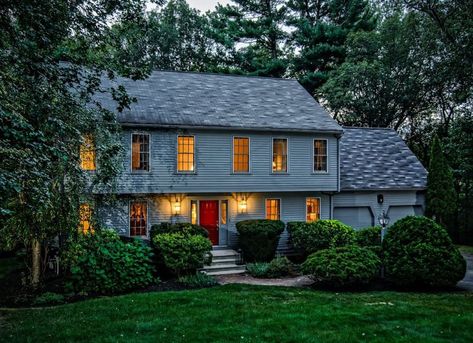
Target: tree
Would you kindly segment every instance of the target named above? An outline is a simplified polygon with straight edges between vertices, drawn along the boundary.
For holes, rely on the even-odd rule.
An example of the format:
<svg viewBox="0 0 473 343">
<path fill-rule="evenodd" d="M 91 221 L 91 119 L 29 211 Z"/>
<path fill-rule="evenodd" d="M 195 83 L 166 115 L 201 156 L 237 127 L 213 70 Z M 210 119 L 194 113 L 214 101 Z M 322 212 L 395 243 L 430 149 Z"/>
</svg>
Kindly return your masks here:
<svg viewBox="0 0 473 343">
<path fill-rule="evenodd" d="M 146 8 L 143 0 L 113 1 L 99 1 L 26 0 L 22 1 L 3 1 L 0 10 L 0 108 L 0 192 L 2 196 L 0 202 L 0 239 L 3 246 L 24 245 L 27 249 L 31 271 L 31 284 L 36 288 L 41 280 L 41 262 L 46 260 L 46 242 L 53 237 L 77 230 L 79 206 L 82 197 L 89 197 L 96 187 L 106 190 L 113 186 L 114 177 L 119 171 L 120 145 L 118 133 L 120 129 L 113 112 L 103 108 L 94 100 L 93 95 L 98 90 L 103 91 L 100 80 L 104 77 L 114 77 L 113 64 L 103 53 L 106 49 L 110 20 L 129 21 Z M 79 149 L 88 134 L 94 137 L 97 163 L 101 167 L 92 176 L 79 167 Z M 117 102 L 118 111 L 127 106 L 131 100 L 121 86 L 108 90 Z"/>
<path fill-rule="evenodd" d="M 291 74 L 299 78 L 302 85 L 312 94 L 329 79 L 331 71 L 337 69 L 344 60 L 346 55 L 346 39 L 351 32 L 370 31 L 376 27 L 376 18 L 372 12 L 368 0 L 352 0 L 348 1 L 332 0 L 290 0 L 287 4 L 289 11 L 288 25 L 294 29 L 291 35 L 291 47 L 298 51 L 294 56 L 291 62 Z"/>
<path fill-rule="evenodd" d="M 210 18 L 213 28 L 213 37 L 221 44 L 227 47 L 232 53 L 231 67 L 247 74 L 282 77 L 286 70 L 286 63 L 283 48 L 288 34 L 282 29 L 285 21 L 286 8 L 283 0 L 232 0 L 233 4 L 224 6 L 218 5 L 216 11 L 210 14 Z M 238 49 L 234 45 L 241 45 Z"/>
<path fill-rule="evenodd" d="M 456 212 L 456 196 L 452 171 L 446 160 L 438 137 L 434 137 L 431 149 L 428 179 L 427 182 L 426 207 L 426 215 L 433 218 L 435 220 L 440 224 L 448 228 L 451 228 L 452 220 Z"/>
</svg>

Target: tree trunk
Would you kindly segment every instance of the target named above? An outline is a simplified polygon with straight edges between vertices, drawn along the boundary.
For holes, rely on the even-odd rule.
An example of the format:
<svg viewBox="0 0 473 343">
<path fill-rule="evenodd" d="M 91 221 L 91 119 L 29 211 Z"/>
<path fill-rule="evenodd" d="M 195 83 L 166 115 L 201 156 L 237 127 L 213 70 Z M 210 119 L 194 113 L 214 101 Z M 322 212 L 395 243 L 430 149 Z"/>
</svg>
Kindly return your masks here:
<svg viewBox="0 0 473 343">
<path fill-rule="evenodd" d="M 37 288 L 39 286 L 41 274 L 41 244 L 39 240 L 37 239 L 33 239 L 32 246 L 32 258 L 31 279 L 31 284 L 33 288 Z"/>
</svg>

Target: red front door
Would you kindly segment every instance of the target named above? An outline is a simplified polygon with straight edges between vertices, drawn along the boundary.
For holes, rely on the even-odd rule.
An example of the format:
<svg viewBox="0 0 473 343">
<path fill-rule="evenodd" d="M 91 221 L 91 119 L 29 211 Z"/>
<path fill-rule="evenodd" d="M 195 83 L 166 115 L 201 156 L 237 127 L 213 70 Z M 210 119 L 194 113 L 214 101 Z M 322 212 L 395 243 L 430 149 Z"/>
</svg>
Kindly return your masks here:
<svg viewBox="0 0 473 343">
<path fill-rule="evenodd" d="M 218 200 L 208 200 L 204 201 L 200 200 L 200 225 L 206 229 L 209 233 L 209 238 L 213 245 L 218 245 L 219 241 L 218 226 L 219 225 Z"/>
</svg>

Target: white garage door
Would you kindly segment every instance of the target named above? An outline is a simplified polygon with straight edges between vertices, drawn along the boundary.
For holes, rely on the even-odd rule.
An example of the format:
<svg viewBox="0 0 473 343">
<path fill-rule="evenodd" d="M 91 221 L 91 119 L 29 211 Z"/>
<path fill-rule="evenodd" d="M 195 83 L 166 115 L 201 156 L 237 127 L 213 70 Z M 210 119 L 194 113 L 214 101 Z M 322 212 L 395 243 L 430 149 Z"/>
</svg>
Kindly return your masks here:
<svg viewBox="0 0 473 343">
<path fill-rule="evenodd" d="M 369 207 L 335 207 L 333 215 L 335 219 L 339 220 L 348 225 L 358 229 L 366 227 L 373 226 L 373 216 L 371 211 Z"/>
<path fill-rule="evenodd" d="M 423 213 L 422 208 L 421 206 L 417 206 L 413 205 L 415 206 L 390 206 L 388 211 L 388 215 L 390 218 L 390 223 L 393 224 L 398 220 L 411 215 L 422 215 Z"/>
</svg>

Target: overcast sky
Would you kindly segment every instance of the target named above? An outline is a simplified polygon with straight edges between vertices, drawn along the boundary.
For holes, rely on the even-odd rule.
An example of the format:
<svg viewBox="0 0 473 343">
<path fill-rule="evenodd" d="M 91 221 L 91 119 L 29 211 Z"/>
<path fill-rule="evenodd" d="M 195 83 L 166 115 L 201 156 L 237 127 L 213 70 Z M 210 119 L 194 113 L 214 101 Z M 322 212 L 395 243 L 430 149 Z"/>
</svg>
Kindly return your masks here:
<svg viewBox="0 0 473 343">
<path fill-rule="evenodd" d="M 223 4 L 221 5 L 228 4 L 230 0 L 187 0 L 190 6 L 191 6 L 203 12 L 205 12 L 208 10 L 213 10 L 217 4 L 218 3 Z"/>
</svg>

